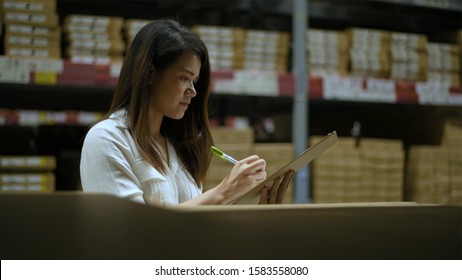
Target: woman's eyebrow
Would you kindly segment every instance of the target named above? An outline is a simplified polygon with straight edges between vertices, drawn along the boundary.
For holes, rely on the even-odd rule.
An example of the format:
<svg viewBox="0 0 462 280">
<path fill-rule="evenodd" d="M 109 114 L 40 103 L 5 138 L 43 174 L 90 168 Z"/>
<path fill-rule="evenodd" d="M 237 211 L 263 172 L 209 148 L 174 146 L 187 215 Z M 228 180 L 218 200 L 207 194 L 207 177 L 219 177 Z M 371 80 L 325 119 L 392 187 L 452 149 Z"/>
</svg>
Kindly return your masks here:
<svg viewBox="0 0 462 280">
<path fill-rule="evenodd" d="M 195 76 L 193 71 L 191 70 L 187 67 L 186 67 L 181 70 L 184 72 L 185 72 L 194 77 Z M 199 77 L 198 75 L 196 79 L 199 79 Z"/>
</svg>

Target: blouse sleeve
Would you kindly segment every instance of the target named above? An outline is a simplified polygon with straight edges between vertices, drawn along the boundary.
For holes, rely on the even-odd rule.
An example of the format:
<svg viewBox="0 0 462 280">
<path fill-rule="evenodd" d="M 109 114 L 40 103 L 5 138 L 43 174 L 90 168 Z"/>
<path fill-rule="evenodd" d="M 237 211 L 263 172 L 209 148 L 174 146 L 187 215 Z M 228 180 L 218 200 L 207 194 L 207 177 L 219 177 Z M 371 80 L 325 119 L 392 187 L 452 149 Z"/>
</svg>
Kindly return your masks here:
<svg viewBox="0 0 462 280">
<path fill-rule="evenodd" d="M 140 203 L 144 203 L 143 193 L 140 187 L 140 183 L 134 173 L 133 167 L 135 159 L 128 140 L 120 131 L 115 131 L 120 128 L 115 127 L 109 128 L 97 126 L 89 130 L 84 142 L 81 155 L 80 172 L 83 190 L 87 192 L 91 192 L 108 193 L 127 198 Z"/>
</svg>

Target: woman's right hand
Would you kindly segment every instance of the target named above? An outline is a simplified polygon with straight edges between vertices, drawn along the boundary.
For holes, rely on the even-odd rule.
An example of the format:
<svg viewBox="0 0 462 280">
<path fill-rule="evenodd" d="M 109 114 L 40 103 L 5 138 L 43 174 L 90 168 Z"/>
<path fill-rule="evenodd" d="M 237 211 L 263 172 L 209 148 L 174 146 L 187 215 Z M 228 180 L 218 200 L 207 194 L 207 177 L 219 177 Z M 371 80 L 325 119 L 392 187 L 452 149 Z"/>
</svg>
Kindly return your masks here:
<svg viewBox="0 0 462 280">
<path fill-rule="evenodd" d="M 257 155 L 252 155 L 237 162 L 229 174 L 223 180 L 218 186 L 218 187 L 223 195 L 223 204 L 228 204 L 249 191 L 255 187 L 264 180 L 265 180 L 267 175 L 265 170 L 266 166 L 266 163 L 264 159 L 260 159 Z"/>
</svg>

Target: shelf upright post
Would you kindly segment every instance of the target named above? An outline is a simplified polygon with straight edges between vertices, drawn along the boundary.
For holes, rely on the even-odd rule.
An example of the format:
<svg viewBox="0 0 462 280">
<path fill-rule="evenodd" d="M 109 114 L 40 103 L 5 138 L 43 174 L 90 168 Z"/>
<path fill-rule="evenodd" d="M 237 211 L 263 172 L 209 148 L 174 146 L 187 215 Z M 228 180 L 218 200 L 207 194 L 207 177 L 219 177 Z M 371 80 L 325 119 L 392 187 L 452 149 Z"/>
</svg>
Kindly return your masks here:
<svg viewBox="0 0 462 280">
<path fill-rule="evenodd" d="M 293 23 L 292 66 L 292 70 L 294 77 L 295 89 L 293 101 L 292 124 L 292 141 L 294 145 L 295 156 L 301 153 L 307 148 L 308 130 L 308 77 L 306 53 L 306 33 L 308 26 L 308 4 L 309 0 L 293 0 Z M 305 166 L 297 171 L 294 178 L 294 203 L 310 203 L 309 192 L 310 184 L 309 167 Z"/>
</svg>

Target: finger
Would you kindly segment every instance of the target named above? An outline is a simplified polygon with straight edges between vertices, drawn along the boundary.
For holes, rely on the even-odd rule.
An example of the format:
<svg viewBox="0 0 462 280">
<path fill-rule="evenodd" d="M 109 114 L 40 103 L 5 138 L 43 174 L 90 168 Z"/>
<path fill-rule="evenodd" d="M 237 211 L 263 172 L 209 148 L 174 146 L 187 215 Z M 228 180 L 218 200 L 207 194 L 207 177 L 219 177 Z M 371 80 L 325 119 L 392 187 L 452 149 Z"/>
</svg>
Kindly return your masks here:
<svg viewBox="0 0 462 280">
<path fill-rule="evenodd" d="M 260 192 L 260 199 L 259 204 L 267 204 L 268 202 L 268 194 L 267 189 L 265 186 Z"/>
<path fill-rule="evenodd" d="M 249 156 L 239 161 L 239 162 L 244 163 L 250 164 L 250 163 L 254 162 L 259 159 L 260 159 L 259 156 L 255 155 L 250 155 L 252 156 Z"/>
<path fill-rule="evenodd" d="M 281 178 L 279 177 L 277 177 L 274 181 L 270 191 L 269 199 L 269 203 L 272 204 L 274 204 L 276 202 L 279 186 L 281 182 Z"/>
<path fill-rule="evenodd" d="M 266 161 L 263 159 L 259 159 L 249 164 L 248 165 L 245 169 L 247 174 L 255 174 L 259 172 L 264 171 L 266 167 Z"/>
<path fill-rule="evenodd" d="M 254 179 L 256 181 L 262 181 L 266 179 L 267 175 L 266 171 L 258 171 L 258 172 L 252 175 L 251 175 Z"/>
<path fill-rule="evenodd" d="M 295 171 L 293 170 L 289 170 L 285 175 L 282 181 L 279 186 L 278 192 L 276 200 L 276 203 L 281 204 L 284 199 L 286 192 L 288 188 L 289 184 L 295 173 Z"/>
</svg>

